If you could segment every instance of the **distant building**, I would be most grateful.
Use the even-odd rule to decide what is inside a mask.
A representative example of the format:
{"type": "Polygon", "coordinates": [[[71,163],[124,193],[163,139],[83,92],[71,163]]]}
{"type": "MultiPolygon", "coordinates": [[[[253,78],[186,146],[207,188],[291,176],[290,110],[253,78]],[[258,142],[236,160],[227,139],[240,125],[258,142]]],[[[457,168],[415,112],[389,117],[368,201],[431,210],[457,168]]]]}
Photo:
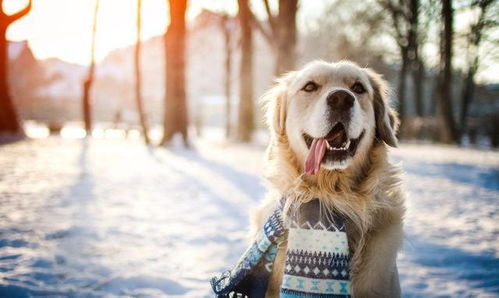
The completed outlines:
{"type": "Polygon", "coordinates": [[[9,80],[10,88],[9,90],[17,110],[23,118],[33,118],[37,114],[38,104],[38,87],[43,84],[44,76],[43,70],[40,66],[39,62],[33,55],[28,45],[27,41],[20,41],[18,42],[9,42],[8,48],[9,68],[9,80]]]}

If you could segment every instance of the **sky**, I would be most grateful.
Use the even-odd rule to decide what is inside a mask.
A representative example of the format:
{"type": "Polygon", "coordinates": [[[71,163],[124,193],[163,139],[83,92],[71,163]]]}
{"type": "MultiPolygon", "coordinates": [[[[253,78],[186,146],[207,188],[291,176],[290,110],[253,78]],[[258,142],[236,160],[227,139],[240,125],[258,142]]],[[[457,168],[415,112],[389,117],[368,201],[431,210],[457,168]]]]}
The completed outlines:
{"type": "MultiPolygon", "coordinates": [[[[7,32],[7,39],[12,40],[28,40],[34,54],[39,60],[51,57],[57,57],[66,61],[81,64],[88,64],[90,57],[91,33],[95,0],[34,0],[32,10],[29,15],[13,24],[7,32]]],[[[133,43],[136,35],[135,21],[136,13],[136,0],[101,0],[98,21],[98,27],[96,41],[96,59],[101,60],[110,51],[133,43]]],[[[166,1],[156,0],[143,0],[143,19],[142,38],[146,39],[164,32],[167,22],[167,14],[166,1]]],[[[9,13],[13,13],[25,4],[28,0],[4,0],[4,9],[9,13]]]]}
{"type": "MultiPolygon", "coordinates": [[[[91,32],[95,0],[33,0],[33,7],[30,13],[10,26],[7,33],[7,38],[14,41],[27,40],[36,58],[41,59],[56,57],[65,61],[85,65],[90,63],[91,32]]],[[[100,7],[98,17],[98,27],[96,39],[96,58],[99,62],[111,51],[134,43],[136,36],[135,24],[137,0],[100,0],[100,7]]],[[[163,34],[168,23],[168,15],[167,0],[142,0],[142,39],[147,39],[151,37],[163,34]]],[[[237,13],[237,0],[189,0],[189,6],[187,12],[187,19],[191,20],[204,9],[208,9],[216,11],[225,11],[233,15],[237,13]]],[[[324,6],[330,1],[318,0],[300,1],[298,27],[303,26],[307,18],[312,18],[320,15],[324,6]]],[[[486,63],[483,70],[479,75],[478,81],[497,82],[499,75],[499,63],[486,63]]],[[[24,7],[29,0],[4,0],[3,7],[7,14],[12,14],[24,7]]],[[[265,14],[262,1],[252,0],[252,8],[258,18],[264,18],[265,14]]],[[[276,5],[276,1],[270,1],[271,5],[276,5]]],[[[459,27],[460,21],[455,26],[459,27]]]]}
{"type": "MultiPolygon", "coordinates": [[[[54,57],[70,62],[81,64],[89,64],[90,58],[91,32],[95,0],[33,0],[33,6],[30,14],[11,25],[7,33],[8,39],[14,41],[27,40],[35,56],[39,59],[54,57]]],[[[135,24],[137,4],[137,0],[101,0],[98,17],[98,27],[96,39],[96,59],[101,60],[112,50],[134,43],[136,36],[135,24]]],[[[142,0],[142,40],[164,33],[168,20],[167,0],[142,0]]],[[[187,19],[193,19],[201,10],[205,8],[217,11],[226,11],[234,15],[237,11],[237,0],[190,0],[187,15],[187,19]]],[[[4,0],[4,9],[9,15],[26,6],[27,0],[4,0]]],[[[305,9],[312,13],[319,10],[315,9],[323,1],[312,1],[305,5],[305,9]]],[[[253,7],[257,15],[263,16],[264,11],[260,1],[254,1],[253,7]]]]}

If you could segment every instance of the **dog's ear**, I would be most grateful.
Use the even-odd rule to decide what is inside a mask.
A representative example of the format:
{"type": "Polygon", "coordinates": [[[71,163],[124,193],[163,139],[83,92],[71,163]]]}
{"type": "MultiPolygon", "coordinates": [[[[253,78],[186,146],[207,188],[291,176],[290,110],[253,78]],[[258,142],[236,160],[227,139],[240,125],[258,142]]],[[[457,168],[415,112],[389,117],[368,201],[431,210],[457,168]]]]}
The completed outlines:
{"type": "Polygon", "coordinates": [[[383,141],[388,145],[394,147],[398,146],[396,135],[399,124],[397,113],[389,106],[389,93],[388,84],[382,77],[382,76],[370,69],[366,69],[370,83],[373,89],[373,104],[376,127],[376,138],[383,141]]]}
{"type": "Polygon", "coordinates": [[[276,84],[262,96],[261,101],[265,106],[266,110],[266,120],[267,124],[272,131],[273,132],[278,135],[285,135],[285,128],[287,109],[288,101],[287,97],[288,87],[289,83],[294,75],[294,73],[289,73],[276,80],[276,84]]]}

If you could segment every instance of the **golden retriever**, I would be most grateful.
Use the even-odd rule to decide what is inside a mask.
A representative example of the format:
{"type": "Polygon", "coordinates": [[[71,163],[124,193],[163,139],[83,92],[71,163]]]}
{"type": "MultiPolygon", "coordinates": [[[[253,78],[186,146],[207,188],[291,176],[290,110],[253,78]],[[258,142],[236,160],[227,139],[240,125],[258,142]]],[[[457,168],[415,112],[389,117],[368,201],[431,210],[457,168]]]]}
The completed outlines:
{"type": "MultiPolygon", "coordinates": [[[[264,202],[253,215],[251,228],[255,231],[261,228],[282,197],[287,197],[285,208],[316,198],[329,210],[341,213],[347,217],[347,233],[351,259],[351,291],[355,297],[400,297],[400,289],[396,264],[396,257],[403,238],[404,193],[401,188],[401,170],[389,163],[387,156],[387,146],[397,147],[396,130],[398,125],[397,114],[389,107],[387,83],[374,71],[347,61],[333,63],[313,61],[300,70],[291,72],[278,79],[276,85],[263,96],[267,111],[266,118],[271,134],[271,140],[267,150],[266,179],[271,189],[264,202]]],[[[280,245],[267,291],[266,297],[278,297],[282,279],[286,246],[280,245]]]]}

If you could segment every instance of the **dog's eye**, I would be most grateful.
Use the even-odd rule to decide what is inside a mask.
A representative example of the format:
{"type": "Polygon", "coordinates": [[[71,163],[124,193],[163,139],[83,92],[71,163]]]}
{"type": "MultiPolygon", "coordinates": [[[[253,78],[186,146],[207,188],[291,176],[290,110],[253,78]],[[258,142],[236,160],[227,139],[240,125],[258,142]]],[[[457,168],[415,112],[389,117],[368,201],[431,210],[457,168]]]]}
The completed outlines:
{"type": "Polygon", "coordinates": [[[319,89],[320,86],[314,82],[312,81],[308,81],[301,90],[305,91],[306,92],[313,92],[319,89]]]}
{"type": "Polygon", "coordinates": [[[362,94],[366,92],[366,90],[365,88],[361,83],[357,82],[351,86],[351,90],[356,93],[358,94],[362,94]]]}

